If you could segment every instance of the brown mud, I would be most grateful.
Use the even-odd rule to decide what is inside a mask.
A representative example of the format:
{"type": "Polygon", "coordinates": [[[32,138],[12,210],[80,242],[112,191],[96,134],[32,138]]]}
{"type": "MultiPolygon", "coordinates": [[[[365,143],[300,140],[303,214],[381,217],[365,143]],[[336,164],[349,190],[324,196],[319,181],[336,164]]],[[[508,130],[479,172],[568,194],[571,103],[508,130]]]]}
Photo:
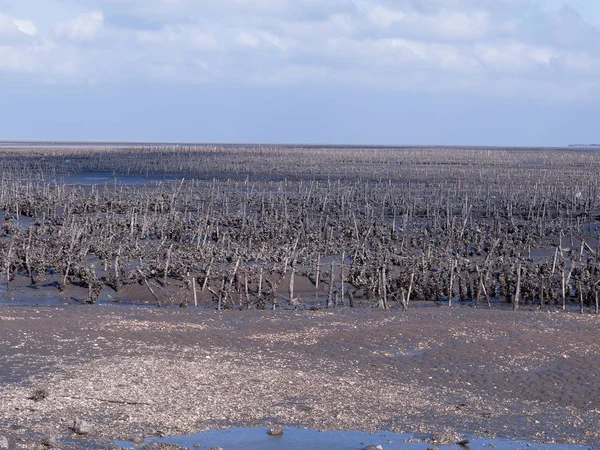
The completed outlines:
{"type": "Polygon", "coordinates": [[[38,442],[45,434],[65,441],[76,437],[82,448],[111,448],[113,439],[130,440],[133,436],[174,435],[214,428],[264,425],[272,422],[319,429],[440,433],[449,430],[486,436],[526,439],[546,443],[596,443],[600,438],[600,386],[598,382],[600,359],[598,316],[546,311],[542,312],[435,307],[385,312],[366,308],[311,311],[258,311],[117,307],[95,305],[75,307],[0,307],[0,433],[13,442],[38,442]],[[91,424],[89,433],[77,438],[70,428],[76,416],[91,424]],[[37,389],[46,393],[37,401],[29,399],[37,389]]]}

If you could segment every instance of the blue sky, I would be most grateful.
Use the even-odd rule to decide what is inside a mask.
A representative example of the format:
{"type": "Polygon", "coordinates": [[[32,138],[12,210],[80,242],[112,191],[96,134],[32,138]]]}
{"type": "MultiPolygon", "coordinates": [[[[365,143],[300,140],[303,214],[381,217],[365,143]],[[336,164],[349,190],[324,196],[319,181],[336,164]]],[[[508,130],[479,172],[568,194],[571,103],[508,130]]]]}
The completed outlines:
{"type": "Polygon", "coordinates": [[[596,118],[600,100],[600,0],[77,0],[0,0],[0,139],[376,144],[523,145],[545,146],[600,142],[596,118]]]}

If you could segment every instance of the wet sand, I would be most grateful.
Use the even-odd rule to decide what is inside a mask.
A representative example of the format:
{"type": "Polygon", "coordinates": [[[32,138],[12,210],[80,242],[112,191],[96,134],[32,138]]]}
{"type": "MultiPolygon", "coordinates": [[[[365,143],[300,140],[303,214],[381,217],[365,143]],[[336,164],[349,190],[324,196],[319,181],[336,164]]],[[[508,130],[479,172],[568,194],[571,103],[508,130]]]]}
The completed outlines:
{"type": "Polygon", "coordinates": [[[67,448],[113,448],[112,439],[129,440],[134,436],[176,435],[216,428],[265,425],[273,422],[316,429],[383,430],[411,433],[439,433],[445,431],[550,442],[594,444],[600,440],[599,317],[559,312],[514,311],[437,307],[415,308],[406,313],[362,308],[327,311],[215,311],[204,309],[157,309],[95,305],[74,307],[0,307],[0,434],[21,445],[37,442],[45,435],[53,435],[67,448]],[[90,422],[92,431],[68,444],[74,434],[69,428],[75,416],[90,422]],[[48,393],[41,401],[27,399],[38,388],[48,393]]]}

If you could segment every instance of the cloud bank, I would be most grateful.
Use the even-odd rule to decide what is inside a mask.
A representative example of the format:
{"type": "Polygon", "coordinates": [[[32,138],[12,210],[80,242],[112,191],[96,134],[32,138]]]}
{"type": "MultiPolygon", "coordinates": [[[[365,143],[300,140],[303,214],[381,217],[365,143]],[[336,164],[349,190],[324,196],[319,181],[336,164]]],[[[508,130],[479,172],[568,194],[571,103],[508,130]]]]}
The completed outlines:
{"type": "Polygon", "coordinates": [[[558,2],[547,8],[542,0],[286,0],[109,0],[62,1],[60,8],[41,0],[0,2],[0,74],[5,80],[25,75],[34,81],[49,83],[105,83],[159,80],[170,83],[233,83],[238,84],[343,86],[414,92],[470,92],[490,95],[566,99],[597,98],[600,94],[600,32],[583,10],[558,2]]]}

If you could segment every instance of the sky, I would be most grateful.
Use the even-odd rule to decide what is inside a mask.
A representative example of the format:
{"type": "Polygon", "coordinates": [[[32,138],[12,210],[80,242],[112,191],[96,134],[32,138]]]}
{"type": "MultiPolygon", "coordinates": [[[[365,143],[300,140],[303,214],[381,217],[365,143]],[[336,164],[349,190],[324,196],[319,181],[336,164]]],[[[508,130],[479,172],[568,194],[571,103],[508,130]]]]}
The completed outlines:
{"type": "Polygon", "coordinates": [[[600,0],[0,0],[0,140],[53,140],[421,145],[561,146],[576,143],[600,143],[597,120],[600,103],[600,0]]]}

